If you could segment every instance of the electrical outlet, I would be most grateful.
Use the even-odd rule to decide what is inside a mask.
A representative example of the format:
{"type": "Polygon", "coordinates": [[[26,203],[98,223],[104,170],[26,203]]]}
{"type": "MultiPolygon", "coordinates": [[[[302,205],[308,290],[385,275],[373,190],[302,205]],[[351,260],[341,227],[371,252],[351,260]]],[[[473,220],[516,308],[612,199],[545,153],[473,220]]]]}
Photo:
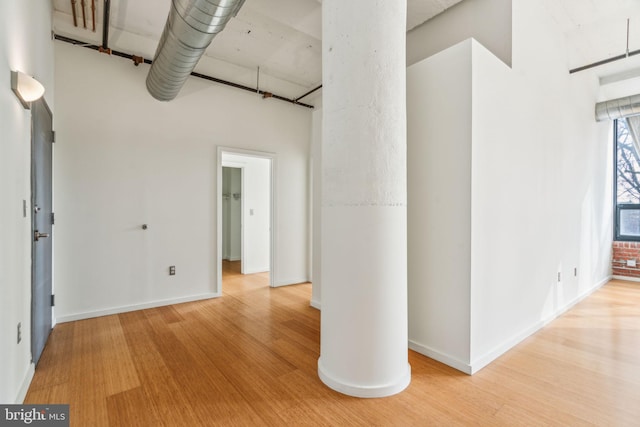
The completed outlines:
{"type": "Polygon", "coordinates": [[[21,327],[21,323],[20,321],[17,325],[17,344],[21,344],[20,343],[22,339],[21,327]]]}
{"type": "Polygon", "coordinates": [[[174,275],[176,274],[176,270],[175,266],[170,266],[169,269],[169,275],[174,275]]]}

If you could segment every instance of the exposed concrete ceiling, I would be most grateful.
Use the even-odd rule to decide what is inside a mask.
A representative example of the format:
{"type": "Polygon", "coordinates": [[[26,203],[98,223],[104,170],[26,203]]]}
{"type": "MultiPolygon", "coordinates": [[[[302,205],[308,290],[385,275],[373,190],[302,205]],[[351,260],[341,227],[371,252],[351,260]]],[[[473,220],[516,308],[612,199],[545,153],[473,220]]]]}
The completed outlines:
{"type": "MultiPolygon", "coordinates": [[[[221,78],[253,86],[257,84],[259,66],[262,85],[271,86],[288,96],[296,97],[321,83],[321,0],[247,0],[240,12],[214,40],[199,64],[197,70],[221,78]]],[[[171,0],[111,0],[109,47],[129,53],[152,58],[166,20],[171,3],[171,0]]],[[[82,12],[82,0],[75,0],[79,27],[73,25],[71,0],[54,0],[54,28],[56,33],[94,44],[101,44],[104,4],[103,0],[96,0],[96,32],[92,32],[91,0],[84,0],[88,29],[83,29],[82,12]]],[[[407,30],[412,29],[462,0],[408,0],[407,30]]]]}
{"type": "MultiPolygon", "coordinates": [[[[197,67],[197,71],[253,87],[257,86],[259,77],[260,87],[294,98],[321,83],[321,0],[247,0],[236,18],[232,19],[225,30],[216,37],[197,67]]],[[[629,51],[640,50],[640,0],[542,0],[559,28],[566,34],[569,69],[578,67],[625,53],[627,48],[627,19],[630,19],[629,51]]],[[[109,46],[117,50],[152,58],[169,11],[171,0],[112,0],[109,46]]],[[[79,26],[74,28],[71,12],[71,0],[53,0],[55,33],[95,44],[101,44],[104,0],[96,0],[96,32],[91,31],[91,0],[84,0],[88,29],[83,29],[81,8],[82,0],[75,0],[79,26]]],[[[407,31],[418,26],[462,0],[408,0],[407,31]]],[[[640,55],[597,69],[601,77],[613,76],[619,79],[629,74],[640,75],[640,55]]]]}
{"type": "Polygon", "coordinates": [[[543,0],[547,9],[566,36],[568,52],[568,68],[572,69],[624,54],[627,48],[627,19],[629,19],[629,51],[640,50],[640,0],[543,0]]]}

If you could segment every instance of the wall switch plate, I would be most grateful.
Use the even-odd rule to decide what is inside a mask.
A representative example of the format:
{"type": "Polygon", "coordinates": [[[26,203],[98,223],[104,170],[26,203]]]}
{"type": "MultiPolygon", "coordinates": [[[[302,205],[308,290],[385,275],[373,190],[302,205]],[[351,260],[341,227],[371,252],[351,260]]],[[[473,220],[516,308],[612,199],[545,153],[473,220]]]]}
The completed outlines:
{"type": "Polygon", "coordinates": [[[636,267],[636,259],[630,259],[632,260],[627,260],[626,263],[627,267],[636,267]]]}
{"type": "Polygon", "coordinates": [[[21,323],[20,321],[17,325],[17,344],[21,344],[20,343],[22,339],[21,328],[21,323]]]}
{"type": "Polygon", "coordinates": [[[169,269],[169,275],[175,275],[176,273],[176,271],[175,266],[170,266],[169,269]]]}

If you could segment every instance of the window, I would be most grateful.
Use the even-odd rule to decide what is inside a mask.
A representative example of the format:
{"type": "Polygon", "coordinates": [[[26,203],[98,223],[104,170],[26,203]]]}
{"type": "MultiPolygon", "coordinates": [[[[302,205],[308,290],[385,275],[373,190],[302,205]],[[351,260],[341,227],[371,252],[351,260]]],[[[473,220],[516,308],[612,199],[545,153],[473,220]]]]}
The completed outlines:
{"type": "Polygon", "coordinates": [[[615,234],[616,240],[625,240],[640,241],[640,157],[632,134],[629,130],[629,122],[625,119],[614,120],[615,159],[616,169],[616,188],[614,194],[615,216],[615,234]]]}

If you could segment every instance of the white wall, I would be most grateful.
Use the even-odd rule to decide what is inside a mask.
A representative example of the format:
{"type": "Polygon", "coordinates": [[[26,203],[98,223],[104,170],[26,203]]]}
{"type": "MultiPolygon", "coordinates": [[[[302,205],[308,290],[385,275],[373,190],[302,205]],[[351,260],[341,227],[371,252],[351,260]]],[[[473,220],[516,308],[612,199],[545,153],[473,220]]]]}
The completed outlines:
{"type": "MultiPolygon", "coordinates": [[[[426,113],[409,116],[409,150],[420,150],[427,167],[438,158],[449,159],[453,144],[462,147],[458,174],[471,174],[470,205],[470,265],[465,260],[464,238],[450,233],[447,243],[440,228],[465,231],[466,219],[455,211],[470,195],[451,176],[452,170],[434,168],[433,175],[423,171],[416,183],[411,167],[409,183],[410,277],[409,290],[411,347],[471,374],[477,371],[608,280],[610,276],[612,157],[610,123],[595,123],[593,110],[599,90],[597,77],[591,71],[569,76],[565,60],[564,39],[540,4],[523,0],[513,1],[513,59],[512,70],[476,41],[467,41],[410,68],[409,93],[414,92],[408,111],[420,108],[426,113]],[[468,302],[466,293],[456,301],[448,299],[457,287],[464,289],[464,277],[469,267],[470,312],[457,312],[468,302]],[[430,264],[431,270],[422,267],[430,253],[421,248],[440,248],[441,262],[430,264]],[[469,353],[460,355],[466,335],[459,335],[461,323],[470,322],[469,353]],[[461,89],[471,100],[471,116],[460,103],[461,89]],[[460,145],[460,127],[472,127],[467,140],[460,145]],[[433,212],[437,203],[449,210],[450,217],[433,212]],[[438,303],[446,306],[442,309],[424,309],[438,303]],[[472,80],[461,71],[465,64],[472,80]],[[459,262],[461,271],[454,272],[454,265],[459,262]],[[449,317],[441,317],[444,309],[449,317]]],[[[421,161],[410,155],[411,161],[417,166],[421,161]]]]}
{"type": "Polygon", "coordinates": [[[569,75],[566,61],[565,38],[539,2],[513,1],[514,27],[513,54],[513,71],[501,64],[479,44],[474,45],[474,102],[473,179],[472,290],[472,365],[478,369],[609,279],[612,233],[612,152],[610,123],[595,123],[594,108],[599,91],[598,80],[593,71],[569,75]]]}
{"type": "Polygon", "coordinates": [[[411,30],[407,35],[407,64],[411,65],[469,38],[475,38],[504,62],[510,65],[512,61],[512,0],[464,0],[438,15],[426,23],[411,30]]]}
{"type": "Polygon", "coordinates": [[[471,67],[471,42],[463,42],[409,68],[407,76],[408,166],[408,232],[409,334],[412,349],[431,356],[446,355],[448,364],[459,367],[469,364],[470,341],[471,199],[472,76],[471,67]]]}
{"type": "Polygon", "coordinates": [[[147,93],[144,82],[148,69],[147,65],[134,66],[130,61],[56,41],[57,129],[55,187],[57,228],[55,274],[57,287],[58,319],[62,321],[176,301],[210,297],[217,294],[217,238],[216,233],[217,145],[273,152],[278,156],[276,221],[278,225],[277,247],[279,263],[274,281],[278,284],[296,283],[307,280],[307,164],[311,114],[310,110],[193,78],[188,81],[177,98],[169,103],[157,102],[147,93]],[[176,265],[176,276],[168,276],[168,265],[176,265]],[[146,232],[141,229],[142,223],[150,225],[146,232]]]}
{"type": "MultiPolygon", "coordinates": [[[[243,228],[241,235],[242,270],[243,274],[250,274],[269,271],[270,265],[271,188],[271,160],[264,158],[223,153],[223,164],[230,162],[236,165],[242,165],[241,169],[235,168],[236,177],[232,181],[232,191],[241,194],[241,205],[237,203],[240,208],[235,218],[241,218],[242,225],[238,224],[236,232],[243,228]],[[240,178],[240,170],[242,170],[242,182],[240,178]]],[[[237,248],[232,248],[232,253],[238,253],[237,248]]]]}
{"type": "Polygon", "coordinates": [[[31,112],[24,109],[10,89],[10,70],[19,70],[36,77],[45,87],[45,98],[56,117],[53,98],[53,43],[50,39],[51,23],[51,3],[37,0],[3,0],[0,4],[0,260],[0,403],[22,403],[32,375],[30,344],[31,262],[30,174],[31,112]],[[17,345],[17,325],[22,322],[22,341],[17,345]],[[23,200],[27,200],[27,217],[23,216],[23,200]]]}
{"type": "Polygon", "coordinates": [[[322,108],[321,106],[314,109],[312,120],[312,129],[310,153],[310,159],[311,179],[312,183],[311,190],[312,220],[311,224],[312,242],[312,255],[311,259],[312,283],[312,292],[311,305],[317,309],[321,309],[321,220],[322,168],[322,108]]]}

